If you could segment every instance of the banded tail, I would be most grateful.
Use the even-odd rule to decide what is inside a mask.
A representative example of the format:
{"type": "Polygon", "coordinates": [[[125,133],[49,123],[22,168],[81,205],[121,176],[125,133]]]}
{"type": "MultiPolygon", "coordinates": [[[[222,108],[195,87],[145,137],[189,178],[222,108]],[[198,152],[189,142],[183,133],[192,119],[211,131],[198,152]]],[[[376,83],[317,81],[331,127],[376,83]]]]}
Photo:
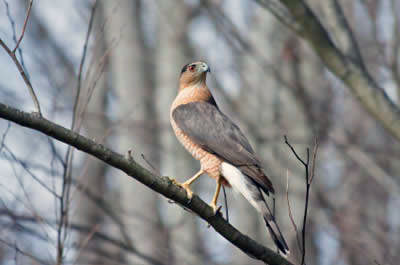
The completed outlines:
{"type": "Polygon", "coordinates": [[[287,244],[264,198],[259,187],[248,177],[244,174],[236,167],[224,161],[221,166],[221,172],[224,177],[229,183],[233,187],[240,192],[255,209],[262,214],[269,232],[275,244],[281,253],[285,256],[289,254],[289,249],[287,244]]]}

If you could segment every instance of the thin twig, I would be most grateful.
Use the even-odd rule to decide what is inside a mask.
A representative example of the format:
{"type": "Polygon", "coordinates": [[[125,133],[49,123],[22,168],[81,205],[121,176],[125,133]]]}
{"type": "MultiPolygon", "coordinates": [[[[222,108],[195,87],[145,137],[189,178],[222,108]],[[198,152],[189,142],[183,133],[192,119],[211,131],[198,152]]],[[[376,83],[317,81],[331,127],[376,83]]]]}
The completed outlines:
{"type": "Polygon", "coordinates": [[[144,154],[141,154],[142,159],[150,166],[153,171],[154,174],[155,172],[155,175],[160,176],[161,176],[161,174],[160,170],[155,167],[145,156],[144,154]]]}
{"type": "Polygon", "coordinates": [[[315,142],[312,155],[312,162],[311,175],[309,179],[309,184],[311,184],[313,180],[315,173],[314,175],[315,171],[315,168],[316,158],[319,144],[318,146],[318,140],[319,139],[315,138],[315,142]]]}
{"type": "Polygon", "coordinates": [[[288,139],[286,135],[284,135],[284,138],[285,142],[289,147],[298,160],[304,165],[302,166],[307,166],[307,165],[299,156],[293,147],[288,141],[288,139]]]}
{"type": "Polygon", "coordinates": [[[304,265],[305,263],[306,246],[305,245],[306,229],[307,217],[308,213],[309,197],[310,186],[309,179],[309,159],[310,157],[309,152],[309,148],[307,148],[306,151],[307,156],[306,161],[307,161],[304,167],[305,167],[305,174],[306,190],[306,194],[305,203],[303,220],[302,233],[302,245],[303,249],[302,254],[301,265],[304,265]]]}
{"type": "Polygon", "coordinates": [[[23,161],[17,157],[15,155],[9,147],[3,143],[4,152],[5,156],[7,152],[12,161],[16,162],[17,163],[23,168],[25,172],[31,176],[38,184],[51,194],[57,198],[59,197],[56,192],[52,189],[43,181],[31,171],[28,165],[23,161]]]}
{"type": "Polygon", "coordinates": [[[18,60],[15,55],[1,39],[0,40],[0,44],[6,51],[13,61],[14,63],[17,67],[19,71],[19,72],[27,86],[35,106],[39,115],[42,116],[41,110],[40,107],[39,102],[35,93],[33,87],[24,70],[22,66],[18,60]]]}
{"type": "MultiPolygon", "coordinates": [[[[72,146],[68,146],[65,158],[66,162],[65,161],[66,166],[64,169],[60,202],[60,220],[57,232],[57,265],[62,265],[64,257],[64,247],[68,232],[69,222],[69,204],[71,188],[72,180],[71,182],[72,174],[72,165],[74,152],[74,148],[72,146]]],[[[77,118],[80,116],[78,112],[78,108],[81,88],[81,81],[83,73],[83,69],[87,53],[88,43],[92,29],[95,11],[97,5],[97,1],[95,1],[92,8],[88,26],[88,28],[84,43],[83,50],[78,72],[77,88],[77,92],[75,97],[71,127],[71,130],[79,132],[80,124],[77,125],[77,118]]]]}
{"type": "Polygon", "coordinates": [[[2,135],[2,137],[0,145],[0,154],[4,146],[5,140],[11,127],[11,123],[9,121],[6,129],[2,135]]]}
{"type": "MultiPolygon", "coordinates": [[[[2,1],[4,2],[6,9],[6,14],[10,23],[12,31],[12,38],[16,44],[18,43],[15,22],[11,15],[9,5],[7,1],[5,0],[2,1]]],[[[20,61],[22,66],[25,71],[26,69],[24,62],[22,50],[21,48],[16,49],[18,50],[20,57],[20,61]]],[[[28,77],[29,79],[29,75],[27,72],[28,77]]]]}
{"type": "MultiPolygon", "coordinates": [[[[306,227],[307,219],[309,204],[309,198],[311,183],[310,179],[314,177],[314,172],[315,168],[314,164],[311,169],[312,170],[311,175],[309,171],[310,167],[310,151],[308,147],[306,150],[306,162],[299,156],[293,147],[289,142],[287,137],[285,134],[284,138],[285,142],[289,147],[295,156],[303,165],[305,169],[306,196],[305,201],[303,221],[302,232],[302,252],[301,265],[305,265],[306,246],[305,248],[306,227]]],[[[317,140],[315,140],[315,144],[314,149],[312,154],[314,163],[315,163],[318,144],[317,140]]]]}
{"type": "Polygon", "coordinates": [[[96,232],[98,232],[100,225],[98,224],[96,224],[91,230],[88,234],[84,239],[82,243],[79,247],[78,252],[73,263],[73,265],[77,264],[78,260],[80,257],[82,253],[82,252],[86,247],[91,239],[92,239],[96,232]]]}
{"type": "Polygon", "coordinates": [[[16,244],[12,244],[2,239],[0,239],[0,243],[1,243],[13,249],[18,253],[22,254],[22,255],[27,257],[40,264],[46,265],[50,265],[51,263],[39,259],[32,254],[25,251],[19,248],[16,244]]]}
{"type": "Polygon", "coordinates": [[[289,198],[289,181],[288,176],[289,174],[287,169],[286,179],[287,177],[286,193],[286,197],[288,208],[289,213],[289,217],[293,226],[294,230],[295,230],[296,238],[298,246],[300,252],[302,252],[302,249],[299,236],[298,229],[293,217],[291,208],[289,198]]]}
{"type": "Polygon", "coordinates": [[[79,67],[77,81],[77,90],[75,99],[74,104],[73,111],[72,130],[74,130],[76,125],[76,119],[80,116],[78,112],[78,105],[81,91],[82,83],[83,69],[86,59],[88,44],[89,40],[92,30],[94,18],[95,13],[97,5],[97,1],[95,1],[92,7],[91,13],[88,26],[87,32],[84,43],[83,50],[79,67]]]}
{"type": "MultiPolygon", "coordinates": [[[[12,50],[6,45],[2,39],[0,39],[0,44],[11,58],[16,66],[17,66],[19,72],[27,86],[37,111],[37,112],[40,116],[42,115],[39,102],[32,85],[25,71],[23,66],[19,61],[17,58],[15,53],[19,46],[24,36],[29,16],[31,12],[31,8],[33,3],[33,1],[31,0],[27,11],[23,28],[21,35],[17,41],[15,36],[16,45],[14,49],[12,50]]],[[[8,15],[11,21],[12,27],[15,35],[15,28],[14,23],[11,19],[11,17],[8,13],[8,15]]],[[[8,4],[9,3],[5,2],[7,9],[8,11],[8,4]]],[[[22,59],[22,52],[21,54],[21,61],[22,59]]]]}
{"type": "Polygon", "coordinates": [[[24,22],[21,34],[17,42],[15,47],[12,52],[13,53],[15,53],[19,46],[24,36],[26,29],[27,24],[31,11],[32,6],[33,4],[33,0],[30,0],[26,16],[24,22]]]}

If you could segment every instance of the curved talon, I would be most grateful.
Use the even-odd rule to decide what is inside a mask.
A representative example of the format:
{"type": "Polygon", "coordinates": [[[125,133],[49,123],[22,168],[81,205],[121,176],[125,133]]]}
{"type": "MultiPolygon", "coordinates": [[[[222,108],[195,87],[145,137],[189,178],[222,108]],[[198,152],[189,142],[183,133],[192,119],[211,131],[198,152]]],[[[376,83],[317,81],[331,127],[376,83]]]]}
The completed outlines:
{"type": "Polygon", "coordinates": [[[190,185],[200,176],[205,172],[201,169],[201,170],[194,175],[194,176],[187,180],[183,183],[180,183],[173,178],[169,178],[174,184],[179,186],[185,189],[185,190],[190,201],[188,202],[190,202],[193,196],[193,192],[190,188],[190,185]]]}
{"type": "Polygon", "coordinates": [[[214,216],[218,215],[216,214],[221,214],[220,210],[222,209],[222,206],[218,206],[215,204],[211,204],[209,205],[213,208],[214,216]]]}
{"type": "MultiPolygon", "coordinates": [[[[219,214],[223,215],[222,214],[220,210],[222,209],[222,206],[217,206],[214,204],[215,205],[211,204],[210,203],[210,207],[214,208],[213,209],[214,215],[215,216],[219,214]]],[[[211,226],[210,222],[209,224],[208,222],[207,228],[210,228],[211,226]]]]}
{"type": "Polygon", "coordinates": [[[190,188],[188,184],[184,183],[180,184],[177,184],[180,186],[185,189],[185,190],[187,194],[187,198],[188,196],[189,200],[191,200],[193,196],[193,192],[190,188]]]}
{"type": "Polygon", "coordinates": [[[190,188],[190,184],[186,182],[182,183],[178,182],[176,179],[168,177],[171,182],[176,185],[182,188],[186,191],[187,196],[189,200],[189,202],[190,202],[193,196],[193,192],[190,188]]]}
{"type": "Polygon", "coordinates": [[[218,178],[217,181],[217,183],[215,193],[211,202],[210,205],[213,208],[214,216],[218,214],[219,213],[222,206],[217,207],[217,202],[219,194],[222,184],[222,178],[218,178]]]}
{"type": "Polygon", "coordinates": [[[169,177],[167,178],[174,184],[178,186],[180,186],[180,184],[175,178],[169,177]]]}

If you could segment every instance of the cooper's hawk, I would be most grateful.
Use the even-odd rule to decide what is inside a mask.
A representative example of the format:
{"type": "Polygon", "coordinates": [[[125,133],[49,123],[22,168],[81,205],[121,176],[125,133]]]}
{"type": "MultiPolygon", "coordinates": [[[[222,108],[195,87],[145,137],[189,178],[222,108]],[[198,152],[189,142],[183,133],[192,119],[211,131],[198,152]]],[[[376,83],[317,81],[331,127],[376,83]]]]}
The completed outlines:
{"type": "Polygon", "coordinates": [[[202,174],[206,173],[217,181],[216,190],[210,205],[215,213],[219,210],[216,205],[221,185],[231,186],[236,189],[249,201],[252,206],[262,214],[272,238],[281,252],[286,255],[289,251],[288,247],[262,194],[274,193],[273,185],[264,172],[260,162],[248,141],[237,125],[232,122],[229,118],[220,111],[211,93],[206,84],[206,76],[210,69],[205,62],[195,62],[184,66],[181,72],[178,94],[170,109],[170,121],[177,138],[196,160],[200,160],[201,170],[184,183],[177,183],[185,189],[189,198],[193,195],[190,185],[202,174]]]}

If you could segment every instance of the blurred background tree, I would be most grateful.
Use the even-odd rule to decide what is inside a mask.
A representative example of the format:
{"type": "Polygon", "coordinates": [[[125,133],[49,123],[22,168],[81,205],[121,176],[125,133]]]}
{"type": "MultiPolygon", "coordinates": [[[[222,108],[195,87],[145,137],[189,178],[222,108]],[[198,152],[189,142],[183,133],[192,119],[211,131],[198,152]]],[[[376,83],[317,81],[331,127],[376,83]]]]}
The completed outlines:
{"type": "MultiPolygon", "coordinates": [[[[288,172],[290,189],[289,196],[295,221],[301,227],[305,194],[303,169],[282,140],[286,134],[301,153],[318,138],[319,150],[307,229],[307,264],[395,264],[400,258],[400,217],[399,213],[400,153],[399,135],[394,132],[398,120],[384,121],[392,117],[390,112],[379,114],[366,105],[370,97],[357,94],[357,86],[339,74],[324,57],[323,40],[315,42],[315,27],[303,27],[301,14],[294,14],[290,7],[306,3],[326,29],[332,42],[350,62],[360,67],[361,76],[374,78],[370,85],[386,91],[388,106],[398,110],[400,94],[400,0],[349,1],[345,0],[316,1],[230,0],[178,0],[58,1],[42,0],[34,2],[23,41],[16,52],[35,89],[44,117],[70,128],[74,119],[74,129],[120,153],[131,150],[135,160],[157,174],[175,176],[181,181],[196,172],[199,166],[176,141],[169,124],[169,107],[176,94],[179,74],[183,64],[199,60],[207,61],[212,70],[208,83],[221,109],[236,121],[250,138],[277,190],[277,218],[291,249],[289,260],[299,264],[301,256],[289,217],[286,196],[286,177],[288,172]],[[299,37],[299,28],[307,41],[299,37]]],[[[0,243],[0,264],[54,264],[61,251],[63,264],[259,264],[223,239],[198,218],[104,163],[76,150],[68,156],[67,146],[35,132],[1,119],[0,124],[0,243]],[[62,201],[67,211],[68,221],[61,227],[60,222],[62,201]]],[[[240,230],[263,244],[273,248],[264,223],[254,209],[240,196],[227,191],[230,222],[240,230]]],[[[30,111],[34,106],[24,83],[6,52],[1,49],[0,102],[30,111]]],[[[5,0],[0,3],[0,38],[12,48],[17,43],[29,3],[24,0],[5,0]]],[[[206,201],[210,200],[215,187],[213,181],[204,176],[195,186],[196,192],[206,201]]]]}

